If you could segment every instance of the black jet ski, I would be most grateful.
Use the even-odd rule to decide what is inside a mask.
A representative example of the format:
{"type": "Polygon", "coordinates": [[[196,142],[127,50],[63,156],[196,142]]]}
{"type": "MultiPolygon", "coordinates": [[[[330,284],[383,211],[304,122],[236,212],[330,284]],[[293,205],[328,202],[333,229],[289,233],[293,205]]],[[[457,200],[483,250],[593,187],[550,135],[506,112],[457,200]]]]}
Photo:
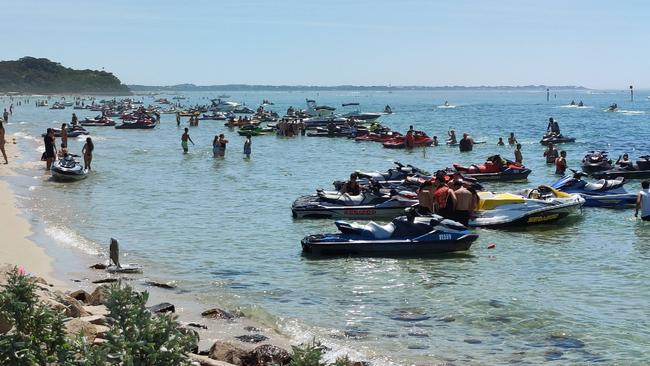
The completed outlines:
{"type": "Polygon", "coordinates": [[[545,134],[540,142],[542,145],[555,144],[553,145],[564,143],[570,143],[575,142],[576,139],[571,137],[567,137],[560,134],[545,134]]]}
{"type": "Polygon", "coordinates": [[[617,163],[612,169],[591,173],[592,177],[599,179],[613,179],[619,177],[623,177],[627,179],[645,179],[650,178],[650,156],[646,155],[644,156],[640,156],[636,163],[617,163]]]}
{"type": "Polygon", "coordinates": [[[55,181],[64,182],[74,181],[81,180],[87,177],[88,170],[83,168],[82,164],[75,160],[76,155],[69,154],[64,157],[54,162],[51,167],[52,177],[55,181]]]}
{"type": "MultiPolygon", "coordinates": [[[[395,167],[389,169],[385,172],[367,172],[357,171],[358,181],[360,185],[368,185],[370,180],[373,180],[382,185],[388,182],[399,183],[408,177],[415,176],[420,176],[428,178],[432,177],[428,172],[420,169],[409,164],[405,165],[398,161],[394,161],[395,167]]],[[[344,181],[336,181],[332,184],[339,189],[346,182],[344,181]]]]}
{"type": "MultiPolygon", "coordinates": [[[[67,133],[67,137],[72,138],[77,137],[83,135],[89,135],[89,132],[82,127],[78,126],[71,126],[66,128],[67,133]]],[[[61,137],[61,129],[56,128],[52,128],[53,134],[54,132],[54,137],[61,137]]],[[[44,133],[40,136],[45,137],[46,133],[44,133]]]]}
{"type": "Polygon", "coordinates": [[[303,252],[307,255],[319,256],[338,255],[385,256],[393,257],[406,256],[424,256],[468,250],[473,242],[477,239],[478,235],[472,233],[465,227],[457,222],[445,219],[437,215],[422,217],[415,217],[411,214],[407,216],[399,216],[386,225],[380,225],[373,222],[364,225],[342,221],[335,221],[340,233],[311,235],[304,238],[301,242],[303,252]]]}
{"type": "Polygon", "coordinates": [[[418,203],[417,195],[412,192],[406,191],[399,192],[394,190],[386,194],[377,189],[363,189],[360,195],[352,195],[335,191],[330,191],[318,190],[315,195],[302,196],[295,200],[292,206],[292,213],[294,218],[340,218],[344,217],[363,218],[375,218],[379,217],[386,218],[394,217],[403,213],[404,209],[412,206],[418,203]]]}
{"type": "Polygon", "coordinates": [[[625,180],[622,176],[615,179],[609,180],[602,179],[596,182],[588,182],[582,179],[587,174],[572,170],[573,174],[561,178],[552,184],[551,187],[563,192],[573,194],[580,194],[585,200],[584,206],[593,207],[624,208],[634,204],[636,201],[636,194],[627,192],[624,187],[625,180]]]}
{"type": "Polygon", "coordinates": [[[587,173],[591,173],[599,171],[608,170],[613,168],[611,159],[608,159],[607,152],[603,151],[589,151],[582,160],[582,171],[587,173]]]}

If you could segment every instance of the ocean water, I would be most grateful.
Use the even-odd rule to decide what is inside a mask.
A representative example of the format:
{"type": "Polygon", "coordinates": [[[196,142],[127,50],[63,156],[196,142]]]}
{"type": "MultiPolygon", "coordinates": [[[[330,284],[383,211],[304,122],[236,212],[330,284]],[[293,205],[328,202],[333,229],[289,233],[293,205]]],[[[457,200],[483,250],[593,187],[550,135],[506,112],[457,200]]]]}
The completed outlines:
{"type": "MultiPolygon", "coordinates": [[[[607,149],[614,158],[623,151],[635,156],[650,153],[650,103],[641,92],[633,104],[625,92],[561,91],[547,103],[545,92],[450,91],[444,92],[229,92],[231,99],[255,107],[264,98],[276,103],[271,108],[281,114],[291,105],[303,108],[305,97],[338,107],[345,102],[359,102],[364,111],[380,111],[389,103],[395,114],[381,117],[381,123],[404,132],[411,125],[443,140],[449,127],[489,142],[464,155],[446,145],[409,151],[386,150],[379,144],[327,138],[262,136],[253,138],[251,160],[243,159],[243,139],[219,121],[203,121],[189,132],[196,144],[183,156],[174,115],[163,115],[160,127],[146,132],[89,126],[95,145],[94,172],[84,181],[65,185],[47,180],[40,164],[26,164],[18,171],[28,177],[17,181],[25,187],[20,200],[47,225],[46,233],[63,252],[105,253],[109,236],[119,238],[127,262],[139,262],[158,277],[177,280],[180,287],[205,304],[219,303],[240,309],[299,342],[315,337],[338,349],[356,349],[377,364],[429,364],[446,361],[455,364],[553,363],[558,364],[644,364],[650,357],[650,290],[650,226],[634,220],[632,210],[584,209],[581,215],[565,223],[511,230],[476,230],[480,237],[467,253],[431,259],[400,259],[346,258],[313,260],[301,256],[300,239],[305,235],[336,230],[331,220],[293,220],[290,209],[293,199],[347,177],[353,170],[386,170],[395,159],[431,171],[456,163],[478,163],[494,152],[512,158],[512,148],[495,146],[497,139],[513,131],[523,146],[524,164],[533,170],[528,183],[485,185],[490,190],[505,191],[554,182],[553,167],[545,165],[539,140],[551,116],[557,119],[565,135],[577,137],[577,143],[560,146],[567,151],[569,167],[577,167],[586,150],[607,149]],[[224,159],[213,159],[210,142],[217,133],[225,133],[230,142],[224,159]],[[589,108],[564,108],[573,99],[583,101],[589,108]],[[622,111],[608,114],[602,110],[615,101],[622,111]],[[447,99],[456,109],[435,108],[447,99]]],[[[42,151],[40,133],[70,119],[72,109],[58,111],[35,107],[31,104],[17,107],[7,128],[8,139],[15,135],[25,160],[38,160],[42,151]]],[[[217,93],[185,93],[185,104],[208,103],[217,93]]],[[[71,151],[80,153],[84,138],[70,142],[71,151]]],[[[96,112],[76,111],[80,119],[94,116],[96,112]]],[[[639,190],[638,180],[626,185],[632,191],[639,190]]],[[[152,97],[140,97],[147,104],[154,101],[152,97]]]]}

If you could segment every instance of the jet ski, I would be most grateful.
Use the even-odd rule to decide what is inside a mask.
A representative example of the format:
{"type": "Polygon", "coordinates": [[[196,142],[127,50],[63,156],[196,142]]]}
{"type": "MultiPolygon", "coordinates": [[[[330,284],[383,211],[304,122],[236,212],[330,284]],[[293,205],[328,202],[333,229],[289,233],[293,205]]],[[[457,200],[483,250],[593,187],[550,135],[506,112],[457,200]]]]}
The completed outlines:
{"type": "Polygon", "coordinates": [[[479,206],[475,216],[470,219],[469,226],[478,227],[492,227],[525,226],[556,221],[566,217],[575,212],[583,206],[586,200],[579,195],[565,193],[546,186],[540,186],[535,189],[528,189],[513,193],[503,193],[479,192],[479,206]]]}
{"type": "Polygon", "coordinates": [[[214,112],[211,114],[205,114],[205,113],[198,119],[201,120],[226,120],[226,115],[222,112],[214,112]]]}
{"type": "Polygon", "coordinates": [[[265,128],[253,125],[247,125],[242,127],[239,131],[237,131],[240,136],[256,136],[265,135],[269,133],[273,132],[273,128],[267,127],[265,128]]]}
{"type": "Polygon", "coordinates": [[[632,193],[628,193],[623,186],[625,182],[623,177],[611,180],[602,179],[596,182],[588,182],[580,179],[587,174],[573,170],[573,175],[568,175],[554,182],[551,187],[562,192],[574,194],[580,194],[585,200],[584,206],[591,207],[623,208],[627,206],[632,205],[636,202],[636,195],[632,193]]]}
{"type": "Polygon", "coordinates": [[[52,178],[56,181],[61,182],[65,182],[81,180],[87,178],[88,170],[83,168],[82,164],[76,161],[74,158],[79,156],[68,154],[65,157],[53,162],[51,169],[52,174],[52,178]]]}
{"type": "MultiPolygon", "coordinates": [[[[395,167],[389,169],[385,172],[370,172],[356,171],[359,185],[368,185],[372,180],[373,183],[382,185],[389,182],[400,183],[406,178],[412,176],[420,176],[429,179],[431,176],[429,172],[420,169],[409,164],[405,165],[398,161],[394,161],[395,167]]],[[[346,182],[344,181],[334,181],[333,183],[337,190],[346,182]]]]}
{"type": "MultiPolygon", "coordinates": [[[[66,127],[67,135],[70,139],[71,138],[77,137],[83,135],[89,135],[89,132],[83,128],[78,126],[74,126],[76,127],[66,127]]],[[[54,137],[61,137],[61,129],[56,128],[52,128],[52,129],[54,133],[54,137]]],[[[42,137],[46,137],[46,133],[42,133],[42,137]]]]}
{"type": "Polygon", "coordinates": [[[636,163],[628,164],[617,163],[612,169],[591,173],[592,177],[599,179],[612,179],[618,177],[623,177],[627,179],[645,179],[650,178],[650,156],[646,155],[647,156],[640,156],[636,163]]]}
{"type": "Polygon", "coordinates": [[[478,235],[472,233],[465,227],[457,222],[445,219],[438,215],[419,217],[407,216],[401,216],[393,219],[390,223],[383,225],[372,222],[364,225],[342,221],[336,221],[335,223],[340,232],[332,234],[307,235],[301,242],[303,253],[315,256],[344,255],[381,256],[424,256],[468,250],[473,242],[477,239],[478,235]]]}
{"type": "Polygon", "coordinates": [[[88,118],[83,119],[85,120],[80,121],[79,125],[84,126],[115,126],[116,123],[111,119],[109,118],[96,118],[92,119],[88,118]]]}
{"type": "MultiPolygon", "coordinates": [[[[412,147],[420,147],[431,146],[434,140],[428,136],[424,132],[418,131],[414,135],[414,141],[412,147]]],[[[383,142],[383,147],[388,148],[406,148],[406,136],[399,136],[383,142]]]]}
{"type": "Polygon", "coordinates": [[[527,180],[528,175],[531,173],[531,170],[520,164],[507,160],[502,159],[500,155],[494,155],[489,157],[488,157],[485,163],[477,165],[472,165],[468,167],[464,167],[457,164],[453,164],[453,170],[459,172],[466,176],[475,178],[479,181],[518,181],[527,180]]]}
{"type": "Polygon", "coordinates": [[[388,141],[397,137],[401,137],[403,135],[398,132],[387,130],[389,131],[374,132],[366,134],[361,136],[355,137],[355,141],[362,141],[381,142],[383,143],[388,141]]]}
{"type": "Polygon", "coordinates": [[[575,142],[576,139],[571,137],[567,137],[560,134],[545,134],[541,140],[540,139],[540,143],[543,145],[554,144],[554,145],[564,143],[568,143],[575,142]]]}
{"type": "Polygon", "coordinates": [[[603,151],[589,151],[582,160],[582,171],[588,173],[599,171],[612,169],[612,161],[608,157],[607,152],[603,151]]]}
{"type": "Polygon", "coordinates": [[[363,189],[360,195],[350,195],[346,193],[341,193],[337,191],[328,191],[318,190],[316,195],[302,196],[295,200],[292,206],[292,213],[294,218],[321,218],[346,217],[363,218],[394,217],[402,213],[404,209],[412,206],[418,203],[417,195],[412,192],[404,191],[401,192],[393,191],[388,194],[381,193],[379,189],[363,189]]]}
{"type": "Polygon", "coordinates": [[[158,124],[159,123],[155,120],[149,119],[143,119],[145,120],[141,120],[134,122],[124,122],[120,125],[116,125],[115,128],[118,129],[151,129],[155,128],[158,124]]]}
{"type": "Polygon", "coordinates": [[[618,105],[615,103],[611,105],[604,111],[609,112],[617,112],[618,110],[618,105]]]}

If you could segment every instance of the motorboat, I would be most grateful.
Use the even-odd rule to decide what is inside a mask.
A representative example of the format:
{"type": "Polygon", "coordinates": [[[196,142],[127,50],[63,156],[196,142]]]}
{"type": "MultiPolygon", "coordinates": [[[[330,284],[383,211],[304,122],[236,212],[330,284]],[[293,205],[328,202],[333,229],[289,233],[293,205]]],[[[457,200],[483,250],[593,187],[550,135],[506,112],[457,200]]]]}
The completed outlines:
{"type": "Polygon", "coordinates": [[[255,112],[255,110],[245,106],[238,106],[232,110],[233,113],[242,114],[254,114],[255,112]]]}
{"type": "Polygon", "coordinates": [[[611,159],[608,159],[607,152],[603,151],[591,151],[586,154],[582,160],[581,167],[583,172],[587,173],[591,173],[599,171],[608,170],[613,168],[611,159]]]}
{"type": "Polygon", "coordinates": [[[587,175],[585,173],[572,170],[573,174],[561,178],[552,184],[551,187],[562,192],[574,194],[580,194],[585,200],[584,206],[593,207],[624,208],[634,204],[636,201],[636,194],[627,192],[624,187],[625,180],[622,176],[615,179],[609,180],[602,179],[595,182],[587,182],[581,178],[587,175]]]}
{"type": "Polygon", "coordinates": [[[522,165],[506,159],[502,159],[500,155],[494,155],[487,158],[485,163],[470,165],[469,167],[465,167],[458,164],[453,164],[453,170],[461,173],[465,176],[476,178],[479,181],[526,181],[531,171],[531,170],[522,165]]]}
{"type": "Polygon", "coordinates": [[[341,107],[351,107],[355,108],[351,111],[343,114],[341,116],[346,118],[350,118],[361,121],[366,122],[373,122],[383,115],[381,113],[365,112],[361,112],[359,108],[360,104],[358,103],[344,103],[341,107]]]}
{"type": "Polygon", "coordinates": [[[307,99],[306,100],[307,109],[302,112],[312,117],[329,117],[334,116],[334,112],[336,108],[330,106],[322,105],[317,105],[315,100],[307,99]]]}
{"type": "Polygon", "coordinates": [[[234,110],[240,106],[240,104],[235,102],[226,101],[220,98],[217,98],[212,100],[212,110],[215,111],[229,112],[234,110]]]}
{"type": "Polygon", "coordinates": [[[88,170],[83,168],[82,164],[75,160],[75,155],[68,154],[64,157],[52,163],[51,171],[53,180],[60,182],[78,181],[87,178],[88,170]]]}
{"type": "Polygon", "coordinates": [[[56,102],[49,108],[54,110],[57,109],[65,109],[65,105],[62,103],[56,102]]]}
{"type": "Polygon", "coordinates": [[[384,107],[384,113],[387,114],[391,114],[393,113],[392,109],[389,105],[386,105],[385,109],[384,107]]]}
{"type": "Polygon", "coordinates": [[[303,252],[307,255],[322,256],[351,255],[374,256],[425,256],[469,250],[472,244],[478,237],[462,225],[454,221],[445,219],[438,215],[419,217],[407,216],[395,217],[390,223],[383,225],[372,222],[366,224],[350,223],[343,221],[334,222],[340,233],[310,235],[305,237],[301,242],[303,252]]]}
{"type": "Polygon", "coordinates": [[[556,221],[564,218],[578,211],[584,204],[586,200],[579,195],[564,193],[547,186],[540,186],[536,188],[512,193],[502,193],[482,192],[478,193],[480,199],[477,212],[469,221],[469,226],[483,227],[525,226],[556,221]]]}
{"type": "MultiPolygon", "coordinates": [[[[426,133],[420,131],[416,131],[413,135],[414,141],[412,147],[422,147],[431,146],[433,143],[433,139],[429,137],[426,133]]],[[[407,148],[406,140],[407,136],[399,136],[383,142],[383,148],[407,148]]]]}
{"type": "Polygon", "coordinates": [[[413,192],[405,191],[400,192],[394,191],[388,194],[381,193],[379,189],[365,189],[358,195],[351,195],[347,193],[341,193],[337,191],[330,191],[318,190],[315,195],[311,195],[299,197],[292,205],[292,213],[294,218],[340,218],[344,217],[363,218],[389,218],[394,217],[403,213],[404,209],[412,206],[418,203],[417,197],[413,192]]]}
{"type": "Polygon", "coordinates": [[[623,177],[627,179],[645,179],[650,178],[650,156],[646,155],[644,156],[640,156],[636,163],[616,163],[612,169],[595,172],[590,175],[597,179],[610,179],[618,177],[623,177]]]}
{"type": "Polygon", "coordinates": [[[560,134],[556,134],[552,133],[551,134],[547,134],[543,135],[543,138],[539,141],[543,145],[547,145],[552,144],[554,145],[564,143],[570,143],[575,142],[576,139],[571,137],[564,136],[560,134]]]}
{"type": "Polygon", "coordinates": [[[222,112],[214,112],[211,114],[203,114],[202,117],[198,118],[201,120],[226,120],[226,115],[222,112]]]}

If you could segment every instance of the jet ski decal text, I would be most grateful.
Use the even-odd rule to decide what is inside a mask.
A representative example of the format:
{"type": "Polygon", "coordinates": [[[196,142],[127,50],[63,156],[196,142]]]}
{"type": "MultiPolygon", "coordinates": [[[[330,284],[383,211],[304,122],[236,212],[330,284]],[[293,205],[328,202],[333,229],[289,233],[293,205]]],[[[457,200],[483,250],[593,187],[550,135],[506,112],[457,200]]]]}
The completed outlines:
{"type": "Polygon", "coordinates": [[[537,216],[536,216],[528,218],[527,222],[530,223],[535,223],[553,220],[559,218],[559,214],[551,214],[553,215],[537,216]]]}
{"type": "Polygon", "coordinates": [[[349,215],[374,215],[376,212],[376,210],[372,209],[362,209],[358,210],[350,209],[346,209],[345,211],[344,209],[344,214],[349,215]]]}

